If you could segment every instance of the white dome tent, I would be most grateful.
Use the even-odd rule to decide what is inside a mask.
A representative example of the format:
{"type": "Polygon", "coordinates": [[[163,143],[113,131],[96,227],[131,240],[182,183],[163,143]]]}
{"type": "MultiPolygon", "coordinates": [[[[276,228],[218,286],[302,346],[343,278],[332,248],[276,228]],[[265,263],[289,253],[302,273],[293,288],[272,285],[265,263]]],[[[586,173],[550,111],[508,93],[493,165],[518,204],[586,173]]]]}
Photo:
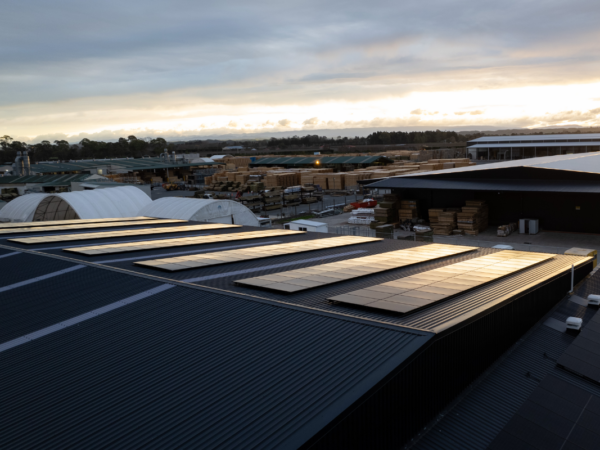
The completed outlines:
{"type": "Polygon", "coordinates": [[[229,200],[219,200],[197,199],[175,197],[166,197],[154,201],[140,210],[138,215],[156,218],[189,220],[192,221],[243,225],[259,227],[260,225],[258,220],[252,211],[245,206],[237,202],[229,200]]]}
{"type": "Polygon", "coordinates": [[[88,190],[67,193],[47,194],[28,194],[17,198],[13,200],[0,210],[0,221],[23,222],[50,220],[83,219],[133,217],[137,216],[140,209],[153,202],[145,193],[135,187],[124,186],[107,189],[88,190]]]}

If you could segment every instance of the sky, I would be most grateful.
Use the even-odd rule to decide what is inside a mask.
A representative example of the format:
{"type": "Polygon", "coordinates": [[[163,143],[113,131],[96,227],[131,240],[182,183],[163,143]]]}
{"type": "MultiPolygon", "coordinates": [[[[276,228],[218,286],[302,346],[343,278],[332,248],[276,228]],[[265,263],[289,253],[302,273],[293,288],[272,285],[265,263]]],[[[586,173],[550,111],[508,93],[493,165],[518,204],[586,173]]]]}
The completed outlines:
{"type": "Polygon", "coordinates": [[[421,0],[237,1],[202,2],[187,0],[114,0],[78,1],[4,0],[0,24],[0,134],[33,143],[46,139],[66,139],[73,144],[85,137],[108,140],[133,134],[139,138],[160,136],[172,139],[215,137],[222,135],[298,131],[298,135],[310,134],[312,130],[385,127],[447,129],[470,127],[531,128],[554,126],[600,126],[600,10],[596,0],[531,1],[527,0],[421,0]]]}

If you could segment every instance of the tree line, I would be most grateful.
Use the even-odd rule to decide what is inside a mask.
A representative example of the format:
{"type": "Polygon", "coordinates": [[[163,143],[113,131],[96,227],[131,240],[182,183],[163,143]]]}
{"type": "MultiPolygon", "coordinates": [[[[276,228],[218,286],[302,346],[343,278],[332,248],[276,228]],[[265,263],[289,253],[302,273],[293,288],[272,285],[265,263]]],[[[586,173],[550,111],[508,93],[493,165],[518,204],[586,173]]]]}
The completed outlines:
{"type": "MultiPolygon", "coordinates": [[[[72,144],[65,140],[56,140],[52,142],[45,140],[33,145],[28,145],[24,142],[14,140],[8,135],[0,137],[0,145],[2,152],[1,162],[13,162],[17,151],[28,150],[30,159],[32,163],[51,160],[66,161],[80,159],[95,159],[152,156],[157,156],[166,149],[175,151],[182,143],[169,143],[162,137],[153,138],[139,139],[132,135],[125,138],[120,138],[115,142],[96,141],[85,138],[76,144],[72,144]]],[[[435,130],[419,132],[389,132],[385,131],[375,132],[365,137],[341,137],[333,138],[315,135],[297,136],[254,141],[224,142],[207,141],[211,146],[209,151],[218,152],[223,146],[232,145],[247,145],[272,149],[281,148],[301,148],[378,145],[416,144],[445,142],[449,143],[464,142],[481,136],[484,134],[465,135],[450,131],[435,130]]],[[[193,142],[202,145],[202,140],[193,142]]]]}
{"type": "Polygon", "coordinates": [[[0,146],[2,151],[1,162],[13,162],[16,157],[17,151],[27,150],[32,163],[44,161],[66,161],[80,159],[105,159],[131,157],[138,158],[145,156],[157,156],[171,146],[166,140],[160,137],[152,139],[138,139],[133,135],[126,138],[121,138],[116,142],[110,142],[96,141],[85,138],[77,144],[71,144],[65,140],[56,140],[52,142],[45,140],[33,145],[28,145],[24,142],[13,140],[9,135],[0,137],[0,146]]]}

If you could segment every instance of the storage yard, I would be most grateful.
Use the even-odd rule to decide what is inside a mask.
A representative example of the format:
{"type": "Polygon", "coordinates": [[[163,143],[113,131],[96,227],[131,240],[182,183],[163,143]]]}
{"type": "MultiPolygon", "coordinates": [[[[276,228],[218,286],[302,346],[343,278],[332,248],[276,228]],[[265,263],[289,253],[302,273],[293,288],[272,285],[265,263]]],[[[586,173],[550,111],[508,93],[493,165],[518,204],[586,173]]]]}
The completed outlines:
{"type": "MultiPolygon", "coordinates": [[[[528,252],[351,236],[344,236],[177,220],[172,223],[140,217],[122,218],[120,222],[64,222],[65,231],[55,229],[54,221],[0,225],[0,268],[5,276],[0,283],[0,358],[3,368],[0,447],[55,447],[71,441],[85,447],[101,444],[107,446],[172,444],[184,437],[188,445],[242,448],[394,448],[435,438],[422,433],[516,342],[563,299],[573,283],[577,286],[595,266],[594,257],[528,252]]],[[[491,428],[480,413],[476,433],[491,443],[511,417],[491,428]]],[[[388,205],[410,210],[414,203],[388,198],[388,205]]]]}

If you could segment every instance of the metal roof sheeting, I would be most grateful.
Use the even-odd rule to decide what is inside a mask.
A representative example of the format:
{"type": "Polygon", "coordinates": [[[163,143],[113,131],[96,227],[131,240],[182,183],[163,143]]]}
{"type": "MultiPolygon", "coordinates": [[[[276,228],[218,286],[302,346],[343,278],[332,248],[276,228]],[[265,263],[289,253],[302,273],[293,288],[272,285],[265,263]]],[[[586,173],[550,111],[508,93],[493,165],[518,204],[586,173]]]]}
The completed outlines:
{"type": "Polygon", "coordinates": [[[468,149],[491,148],[522,148],[537,147],[575,147],[596,146],[600,146],[600,139],[593,142],[556,142],[534,143],[498,143],[500,144],[488,143],[489,144],[484,143],[473,145],[468,147],[468,149]]]}
{"type": "MultiPolygon", "coordinates": [[[[298,448],[357,401],[429,340],[432,336],[357,322],[185,287],[176,287],[0,353],[2,389],[0,393],[0,448],[62,447],[73,445],[85,448],[134,446],[236,448],[298,448]]],[[[55,301],[64,286],[57,278],[53,285],[45,284],[39,292],[38,302],[55,301]]],[[[72,279],[69,288],[75,291],[84,287],[85,279],[72,279]]]]}
{"type": "Polygon", "coordinates": [[[493,163],[489,163],[466,167],[433,171],[413,174],[401,175],[389,178],[369,184],[370,187],[387,188],[396,188],[394,180],[412,178],[427,178],[432,179],[441,178],[448,174],[465,173],[465,178],[468,178],[468,174],[472,172],[491,171],[499,169],[516,168],[524,167],[525,168],[548,169],[580,172],[600,174],[600,154],[599,152],[568,155],[562,155],[514,160],[493,163]]]}
{"type": "Polygon", "coordinates": [[[583,133],[581,134],[561,134],[539,135],[526,135],[504,136],[484,136],[467,142],[495,141],[523,141],[527,140],[538,141],[567,140],[577,140],[592,139],[600,142],[600,133],[583,133]]]}
{"type": "Polygon", "coordinates": [[[405,189],[462,190],[497,191],[540,192],[585,193],[600,193],[600,183],[592,181],[562,180],[526,180],[520,179],[516,180],[506,179],[434,179],[418,178],[392,177],[369,185],[369,187],[379,187],[405,189]]]}
{"type": "Polygon", "coordinates": [[[39,175],[17,176],[0,177],[0,184],[14,184],[37,183],[42,183],[49,186],[57,185],[70,185],[70,183],[84,181],[92,175],[90,174],[68,174],[66,175],[39,175]]]}

